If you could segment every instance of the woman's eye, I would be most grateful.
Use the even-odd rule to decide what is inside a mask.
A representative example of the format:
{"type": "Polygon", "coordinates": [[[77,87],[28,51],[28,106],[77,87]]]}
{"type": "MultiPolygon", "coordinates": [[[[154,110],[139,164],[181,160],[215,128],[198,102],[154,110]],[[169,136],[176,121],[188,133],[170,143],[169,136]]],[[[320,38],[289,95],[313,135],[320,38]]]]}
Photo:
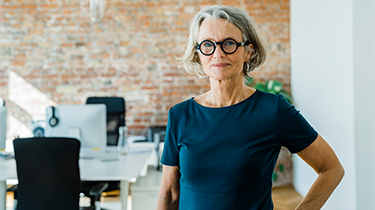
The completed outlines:
{"type": "Polygon", "coordinates": [[[223,44],[227,46],[229,46],[237,44],[233,41],[227,41],[223,44]]]}
{"type": "Polygon", "coordinates": [[[209,42],[204,42],[203,45],[205,47],[213,47],[213,44],[209,42]]]}

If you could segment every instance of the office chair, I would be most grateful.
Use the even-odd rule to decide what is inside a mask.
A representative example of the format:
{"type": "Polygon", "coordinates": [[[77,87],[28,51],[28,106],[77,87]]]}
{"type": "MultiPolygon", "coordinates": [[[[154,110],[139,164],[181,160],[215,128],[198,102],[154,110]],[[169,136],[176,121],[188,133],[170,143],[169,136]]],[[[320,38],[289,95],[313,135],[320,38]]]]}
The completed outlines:
{"type": "MultiPolygon", "coordinates": [[[[94,209],[97,207],[93,206],[86,208],[79,208],[79,197],[81,184],[80,180],[79,161],[80,143],[77,139],[71,138],[61,138],[55,137],[51,138],[36,137],[32,138],[27,138],[15,139],[13,143],[19,183],[17,187],[18,200],[16,210],[47,210],[53,209],[55,210],[94,209]]],[[[99,197],[107,186],[107,183],[100,183],[90,190],[92,195],[99,197]]]]}
{"type": "Polygon", "coordinates": [[[107,108],[107,145],[110,146],[116,146],[118,145],[119,135],[119,128],[125,126],[125,102],[124,98],[120,97],[90,97],[86,99],[86,104],[105,104],[107,108]]]}
{"type": "MultiPolygon", "coordinates": [[[[123,142],[124,141],[126,133],[121,136],[120,131],[125,128],[125,102],[124,98],[120,97],[90,97],[86,99],[86,104],[105,104],[107,108],[107,146],[116,146],[119,144],[119,140],[121,137],[123,142]]],[[[83,181],[82,184],[82,191],[86,196],[90,198],[92,205],[96,201],[98,201],[94,199],[101,199],[89,195],[89,189],[97,183],[96,181],[83,181]]],[[[109,184],[105,192],[111,191],[119,189],[120,181],[102,181],[109,184]]]]}

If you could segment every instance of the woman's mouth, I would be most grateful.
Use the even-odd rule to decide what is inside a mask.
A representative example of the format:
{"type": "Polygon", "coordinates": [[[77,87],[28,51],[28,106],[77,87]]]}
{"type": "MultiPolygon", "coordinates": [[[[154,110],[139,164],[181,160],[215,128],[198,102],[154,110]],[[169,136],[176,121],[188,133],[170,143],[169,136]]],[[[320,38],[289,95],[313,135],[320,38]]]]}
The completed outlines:
{"type": "Polygon", "coordinates": [[[215,63],[211,66],[218,68],[223,68],[229,65],[228,63],[215,63]]]}

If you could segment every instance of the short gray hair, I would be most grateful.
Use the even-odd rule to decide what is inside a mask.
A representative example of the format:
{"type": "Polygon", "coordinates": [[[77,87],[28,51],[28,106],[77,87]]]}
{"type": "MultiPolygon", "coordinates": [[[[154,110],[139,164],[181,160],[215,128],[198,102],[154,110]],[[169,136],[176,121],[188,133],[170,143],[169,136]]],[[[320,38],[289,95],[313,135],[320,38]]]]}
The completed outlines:
{"type": "Polygon", "coordinates": [[[187,72],[195,74],[201,77],[207,77],[200,62],[196,48],[198,37],[199,28],[204,20],[209,18],[224,19],[231,23],[240,29],[244,37],[244,41],[249,40],[253,47],[253,52],[251,58],[244,63],[243,71],[245,78],[250,77],[250,73],[256,68],[260,66],[265,62],[267,55],[267,43],[265,34],[261,30],[256,22],[247,13],[240,9],[221,5],[216,5],[212,6],[206,6],[194,16],[189,29],[190,33],[187,42],[187,47],[183,56],[179,58],[179,67],[184,68],[187,72]]]}

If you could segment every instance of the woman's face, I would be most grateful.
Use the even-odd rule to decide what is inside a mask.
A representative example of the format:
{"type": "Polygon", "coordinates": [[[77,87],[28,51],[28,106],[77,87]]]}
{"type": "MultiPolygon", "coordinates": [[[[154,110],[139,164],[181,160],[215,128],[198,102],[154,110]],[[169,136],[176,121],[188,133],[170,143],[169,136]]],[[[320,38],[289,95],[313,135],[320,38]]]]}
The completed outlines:
{"type": "MultiPolygon", "coordinates": [[[[215,50],[213,54],[208,56],[204,55],[200,52],[198,52],[199,58],[203,67],[204,71],[210,78],[218,80],[235,79],[243,79],[243,75],[242,71],[244,62],[251,58],[251,51],[246,50],[246,47],[252,48],[252,45],[246,46],[240,46],[233,54],[228,54],[224,53],[220,46],[221,45],[217,45],[215,50]]],[[[210,18],[203,21],[200,27],[198,34],[198,41],[199,45],[203,40],[209,40],[213,42],[221,42],[226,39],[230,38],[234,40],[238,43],[244,42],[243,36],[241,30],[231,23],[226,21],[225,19],[218,19],[210,18]]]]}

